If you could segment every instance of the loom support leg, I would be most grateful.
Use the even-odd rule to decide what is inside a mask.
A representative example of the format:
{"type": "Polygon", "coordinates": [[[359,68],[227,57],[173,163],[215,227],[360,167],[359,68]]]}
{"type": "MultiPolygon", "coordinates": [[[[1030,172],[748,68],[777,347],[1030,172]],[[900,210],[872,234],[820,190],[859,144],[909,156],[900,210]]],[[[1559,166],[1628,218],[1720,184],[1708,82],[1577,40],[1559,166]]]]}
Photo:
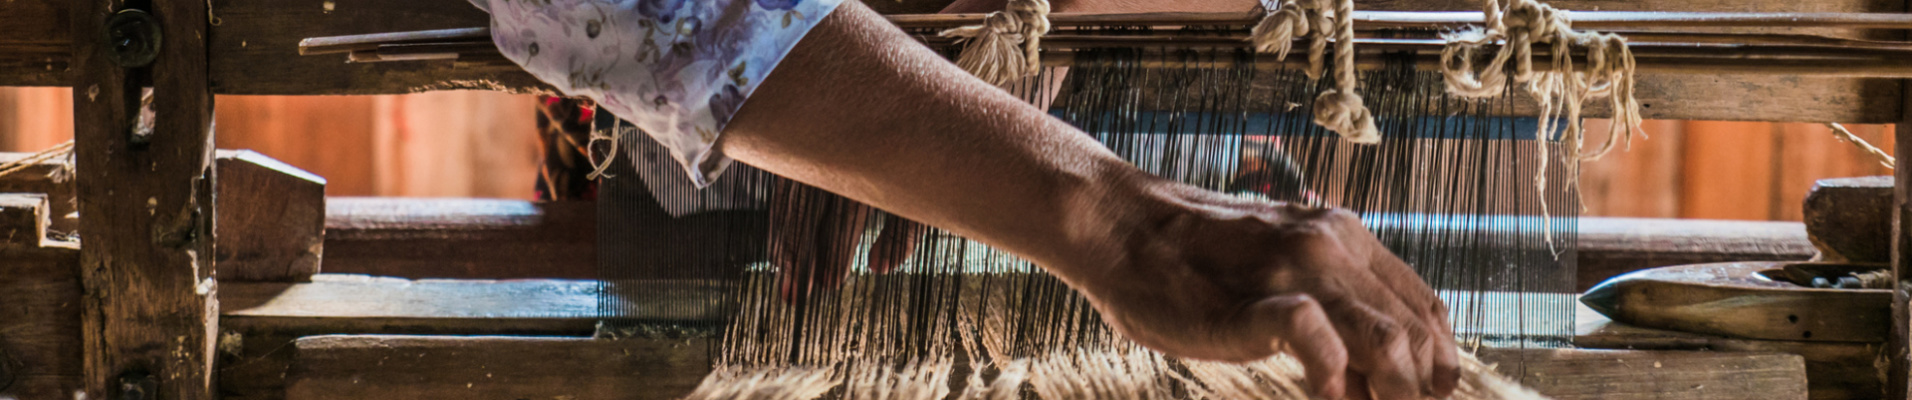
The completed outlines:
{"type": "MultiPolygon", "coordinates": [[[[1886,347],[1889,367],[1886,383],[1886,399],[1912,399],[1912,363],[1912,295],[1907,291],[1912,291],[1912,254],[1912,217],[1912,168],[1896,168],[1894,174],[1895,178],[1893,208],[1891,265],[1894,272],[1893,302],[1891,306],[1892,324],[1886,347]]],[[[1901,100],[1903,109],[1902,120],[1895,127],[1895,155],[1912,154],[1912,100],[1912,81],[1901,81],[1903,93],[1901,100]]]]}

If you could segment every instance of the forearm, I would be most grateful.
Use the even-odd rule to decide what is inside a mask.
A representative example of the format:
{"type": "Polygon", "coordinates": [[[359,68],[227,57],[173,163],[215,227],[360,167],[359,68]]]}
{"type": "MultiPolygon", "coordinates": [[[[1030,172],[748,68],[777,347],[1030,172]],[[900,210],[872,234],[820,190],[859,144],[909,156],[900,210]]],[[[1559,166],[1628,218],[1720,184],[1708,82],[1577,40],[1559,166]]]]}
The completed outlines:
{"type": "Polygon", "coordinates": [[[1021,254],[1053,268],[1058,259],[1076,264],[1102,255],[1096,247],[1123,244],[1121,235],[1154,217],[1147,212],[1174,187],[1134,169],[1082,133],[1010,95],[963,72],[886,23],[861,5],[847,2],[802,40],[735,116],[721,140],[724,152],[741,161],[933,225],[1021,254]]]}

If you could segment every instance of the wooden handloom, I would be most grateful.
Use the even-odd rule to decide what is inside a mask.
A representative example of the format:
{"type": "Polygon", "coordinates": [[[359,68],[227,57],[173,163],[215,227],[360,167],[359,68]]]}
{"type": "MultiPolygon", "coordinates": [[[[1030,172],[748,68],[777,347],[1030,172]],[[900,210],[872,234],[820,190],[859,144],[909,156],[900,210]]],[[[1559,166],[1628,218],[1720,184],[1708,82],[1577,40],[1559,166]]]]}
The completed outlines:
{"type": "MultiPolygon", "coordinates": [[[[593,222],[588,204],[335,198],[317,209],[256,211],[242,192],[294,192],[310,197],[314,179],[268,161],[212,152],[211,112],[215,94],[315,95],[384,94],[463,89],[541,92],[544,85],[513,67],[493,62],[342,63],[335,57],[300,57],[298,42],[313,37],[486,26],[488,17],[462,0],[303,0],[203,1],[155,0],[148,2],[0,2],[0,85],[73,87],[78,175],[68,182],[28,173],[1,178],[0,200],[0,310],[0,399],[108,398],[187,399],[674,398],[699,382],[708,363],[700,340],[591,340],[596,311],[592,274],[593,222]],[[264,240],[223,215],[313,216],[320,209],[325,229],[318,268],[202,256],[264,240]],[[108,18],[126,7],[149,10],[159,45],[151,65],[124,69],[108,56],[108,18]],[[142,85],[155,89],[157,124],[152,136],[129,135],[142,85]],[[48,230],[76,232],[86,245],[48,238],[48,230]],[[505,275],[528,265],[546,266],[549,273],[505,275]]],[[[1610,326],[1586,316],[1575,342],[1587,348],[1657,348],[1674,350],[1541,350],[1557,361],[1530,367],[1522,381],[1560,398],[1763,397],[1807,393],[1806,364],[1870,361],[1870,345],[1797,346],[1610,326]]],[[[1896,123],[1899,154],[1912,147],[1912,88],[1899,79],[1816,75],[1655,74],[1645,70],[1638,89],[1646,117],[1660,119],[1896,123]]],[[[1581,222],[1580,286],[1644,267],[1708,261],[1804,259],[1813,252],[1797,224],[1588,218],[1581,222]]],[[[1902,13],[1909,5],[1899,0],[1628,2],[1554,1],[1562,9],[1799,13],[1902,13]]],[[[1903,281],[1894,302],[1884,387],[1890,398],[1912,398],[1908,299],[1903,281]]],[[[1475,10],[1474,1],[1361,1],[1362,11],[1475,10]]],[[[946,1],[869,2],[887,14],[934,12],[946,1]]],[[[1874,76],[1907,77],[1905,66],[1882,62],[1874,76]]],[[[1899,185],[1896,223],[1905,224],[1909,190],[1899,185]]],[[[1832,392],[1813,381],[1813,397],[1835,398],[1867,391],[1832,392]]],[[[1813,34],[1850,37],[1858,30],[1824,26],[1813,34]]],[[[1868,31],[1866,39],[1900,40],[1902,31],[1868,31]]],[[[1912,254],[1912,239],[1900,232],[1894,254],[1912,254]]],[[[1912,273],[1912,261],[1896,256],[1895,271],[1912,273]]],[[[277,256],[288,259],[316,258],[317,250],[277,256]]],[[[123,35],[140,35],[137,27],[118,26],[123,35]]],[[[1881,24],[1907,22],[1891,14],[1881,24]]]]}

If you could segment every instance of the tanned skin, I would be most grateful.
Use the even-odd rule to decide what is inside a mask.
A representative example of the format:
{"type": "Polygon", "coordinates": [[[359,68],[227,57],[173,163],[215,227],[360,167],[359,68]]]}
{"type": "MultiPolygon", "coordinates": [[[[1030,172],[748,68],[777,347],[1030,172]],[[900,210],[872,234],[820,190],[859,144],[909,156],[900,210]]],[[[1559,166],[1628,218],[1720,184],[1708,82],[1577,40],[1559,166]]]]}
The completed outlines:
{"type": "MultiPolygon", "coordinates": [[[[1408,266],[1388,251],[1348,211],[1243,200],[1151,176],[1124,162],[1080,131],[971,76],[917,43],[859,2],[844,3],[808,34],[744,105],[719,140],[724,152],[740,161],[1010,251],[1041,265],[1089,298],[1110,324],[1130,339],[1171,356],[1242,362],[1286,352],[1301,360],[1316,394],[1323,397],[1407,399],[1451,394],[1458,377],[1457,357],[1445,306],[1408,266]]],[[[1145,11],[1149,3],[1121,2],[1145,11]]]]}

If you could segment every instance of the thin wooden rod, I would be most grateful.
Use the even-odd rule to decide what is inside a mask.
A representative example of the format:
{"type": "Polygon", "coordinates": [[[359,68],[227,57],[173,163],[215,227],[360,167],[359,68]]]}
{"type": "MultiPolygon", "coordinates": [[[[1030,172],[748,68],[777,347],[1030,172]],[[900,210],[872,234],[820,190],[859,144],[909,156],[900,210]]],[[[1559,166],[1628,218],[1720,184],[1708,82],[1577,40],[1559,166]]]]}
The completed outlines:
{"type": "Polygon", "coordinates": [[[376,50],[381,45],[444,42],[475,40],[491,41],[489,29],[484,27],[384,33],[306,38],[299,43],[299,55],[312,55],[342,53],[357,51],[376,50]]]}
{"type": "MultiPolygon", "coordinates": [[[[1912,78],[1912,60],[1880,59],[1856,60],[1798,59],[1771,60],[1749,63],[1739,59],[1696,57],[1648,57],[1636,59],[1636,70],[1642,73],[1657,74],[1750,74],[1829,77],[1912,78]]],[[[1240,64],[1240,60],[1225,56],[1196,59],[1179,59],[1172,57],[1146,56],[1128,62],[1139,67],[1172,68],[1196,66],[1219,67],[1231,67],[1240,64]]],[[[1042,61],[1045,66],[1087,66],[1089,62],[1115,62],[1108,60],[1092,61],[1079,59],[1076,51],[1051,51],[1044,54],[1042,61]]],[[[1279,61],[1269,57],[1260,57],[1250,61],[1258,67],[1265,69],[1283,69],[1306,68],[1306,57],[1292,57],[1279,61]]],[[[1394,57],[1383,57],[1379,54],[1365,54],[1357,58],[1356,67],[1362,69],[1378,69],[1386,67],[1394,57]]],[[[1441,67],[1438,55],[1421,54],[1412,56],[1412,61],[1416,69],[1435,70],[1441,67]]],[[[1533,65],[1536,69],[1548,70],[1552,69],[1551,58],[1543,54],[1536,54],[1533,65]]]]}
{"type": "MultiPolygon", "coordinates": [[[[1630,27],[1815,27],[1893,29],[1912,29],[1912,14],[1882,13],[1723,13],[1631,11],[1567,11],[1575,27],[1596,29],[1630,27]]],[[[1050,14],[1050,24],[1056,27],[1111,26],[1209,26],[1216,25],[1246,27],[1258,22],[1262,16],[1256,13],[1224,12],[1220,13],[1050,14]]],[[[1483,17],[1479,11],[1425,12],[1387,11],[1355,11],[1354,20],[1357,29],[1412,28],[1447,28],[1481,24],[1483,17]]],[[[889,16],[892,22],[905,29],[940,29],[981,23],[985,14],[919,14],[889,16]]]]}

